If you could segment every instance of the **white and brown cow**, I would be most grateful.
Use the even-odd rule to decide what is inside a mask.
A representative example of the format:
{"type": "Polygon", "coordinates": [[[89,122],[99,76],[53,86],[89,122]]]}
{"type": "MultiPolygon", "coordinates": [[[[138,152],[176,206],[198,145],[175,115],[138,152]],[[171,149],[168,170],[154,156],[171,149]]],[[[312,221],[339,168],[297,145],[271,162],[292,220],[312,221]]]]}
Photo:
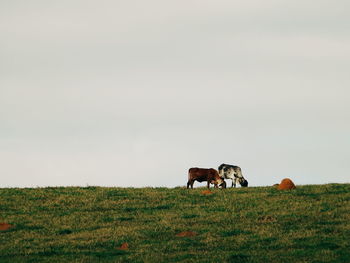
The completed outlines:
{"type": "Polygon", "coordinates": [[[247,187],[248,185],[248,181],[243,177],[241,169],[239,166],[232,165],[226,164],[221,164],[218,168],[219,174],[221,178],[226,179],[231,179],[232,181],[232,186],[236,187],[236,183],[239,182],[239,184],[243,187],[247,187]]]}
{"type": "Polygon", "coordinates": [[[199,168],[195,167],[197,168],[190,168],[188,172],[188,178],[187,187],[188,189],[190,185],[192,189],[193,187],[194,181],[202,182],[205,181],[207,182],[207,186],[209,189],[210,185],[210,184],[214,184],[214,187],[217,188],[220,186],[223,188],[226,188],[226,184],[224,180],[220,176],[217,170],[216,170],[212,168],[208,169],[204,168],[199,168]]]}

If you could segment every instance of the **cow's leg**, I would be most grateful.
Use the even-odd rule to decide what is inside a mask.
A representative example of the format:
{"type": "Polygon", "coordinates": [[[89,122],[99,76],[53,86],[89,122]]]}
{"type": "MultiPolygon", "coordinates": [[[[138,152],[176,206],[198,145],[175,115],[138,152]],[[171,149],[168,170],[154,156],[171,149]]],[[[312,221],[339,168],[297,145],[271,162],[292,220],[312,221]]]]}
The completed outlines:
{"type": "Polygon", "coordinates": [[[236,181],[232,178],[231,177],[232,183],[231,188],[234,187],[236,187],[236,184],[233,182],[236,181]]]}
{"type": "Polygon", "coordinates": [[[232,184],[234,187],[235,189],[236,187],[236,183],[237,185],[238,178],[234,177],[236,178],[232,179],[232,184]]]}
{"type": "Polygon", "coordinates": [[[187,184],[187,189],[188,189],[190,185],[193,190],[193,188],[194,180],[189,180],[187,184]]]}
{"type": "Polygon", "coordinates": [[[207,187],[209,190],[210,186],[210,180],[208,180],[207,183],[207,187]]]}
{"type": "Polygon", "coordinates": [[[242,182],[244,182],[244,178],[242,177],[238,179],[239,184],[242,186],[242,182]]]}
{"type": "Polygon", "coordinates": [[[191,189],[193,189],[194,181],[195,180],[191,181],[191,189]]]}

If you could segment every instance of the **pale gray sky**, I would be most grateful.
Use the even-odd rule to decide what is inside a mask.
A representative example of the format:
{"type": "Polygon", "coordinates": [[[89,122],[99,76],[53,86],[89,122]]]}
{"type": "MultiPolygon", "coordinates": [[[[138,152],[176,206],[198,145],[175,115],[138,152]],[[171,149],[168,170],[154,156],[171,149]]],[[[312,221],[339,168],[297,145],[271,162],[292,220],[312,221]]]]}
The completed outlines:
{"type": "Polygon", "coordinates": [[[70,185],[131,186],[173,186],[186,185],[188,167],[217,167],[223,162],[240,165],[251,186],[271,185],[288,176],[297,184],[320,184],[332,182],[350,182],[350,76],[350,32],[349,1],[284,1],[278,0],[256,1],[190,1],[85,1],[13,1],[0,1],[0,187],[66,186],[70,185]]]}

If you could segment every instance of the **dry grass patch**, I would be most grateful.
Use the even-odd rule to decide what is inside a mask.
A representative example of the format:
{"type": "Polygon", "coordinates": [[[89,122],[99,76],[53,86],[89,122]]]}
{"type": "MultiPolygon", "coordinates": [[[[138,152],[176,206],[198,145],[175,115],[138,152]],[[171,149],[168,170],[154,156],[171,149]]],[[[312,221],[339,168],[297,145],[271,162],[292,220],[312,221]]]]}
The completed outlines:
{"type": "Polygon", "coordinates": [[[181,232],[175,235],[178,237],[192,237],[197,235],[197,233],[192,231],[185,231],[181,232]]]}
{"type": "Polygon", "coordinates": [[[200,193],[203,195],[209,195],[214,194],[212,191],[208,190],[205,190],[200,193]]]}
{"type": "Polygon", "coordinates": [[[117,249],[122,250],[128,250],[129,248],[129,244],[127,242],[123,242],[125,243],[122,243],[120,247],[117,249]]]}
{"type": "Polygon", "coordinates": [[[0,223],[0,231],[5,231],[10,229],[14,227],[13,225],[6,223],[0,223]]]}

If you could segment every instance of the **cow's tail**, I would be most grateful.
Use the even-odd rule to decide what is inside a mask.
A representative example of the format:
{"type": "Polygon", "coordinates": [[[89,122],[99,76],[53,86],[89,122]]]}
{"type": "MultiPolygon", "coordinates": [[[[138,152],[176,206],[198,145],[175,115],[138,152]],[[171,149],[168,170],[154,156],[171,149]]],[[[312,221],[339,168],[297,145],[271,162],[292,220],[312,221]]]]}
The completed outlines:
{"type": "Polygon", "coordinates": [[[190,181],[190,177],[191,171],[192,168],[191,167],[188,171],[188,181],[190,181]]]}

